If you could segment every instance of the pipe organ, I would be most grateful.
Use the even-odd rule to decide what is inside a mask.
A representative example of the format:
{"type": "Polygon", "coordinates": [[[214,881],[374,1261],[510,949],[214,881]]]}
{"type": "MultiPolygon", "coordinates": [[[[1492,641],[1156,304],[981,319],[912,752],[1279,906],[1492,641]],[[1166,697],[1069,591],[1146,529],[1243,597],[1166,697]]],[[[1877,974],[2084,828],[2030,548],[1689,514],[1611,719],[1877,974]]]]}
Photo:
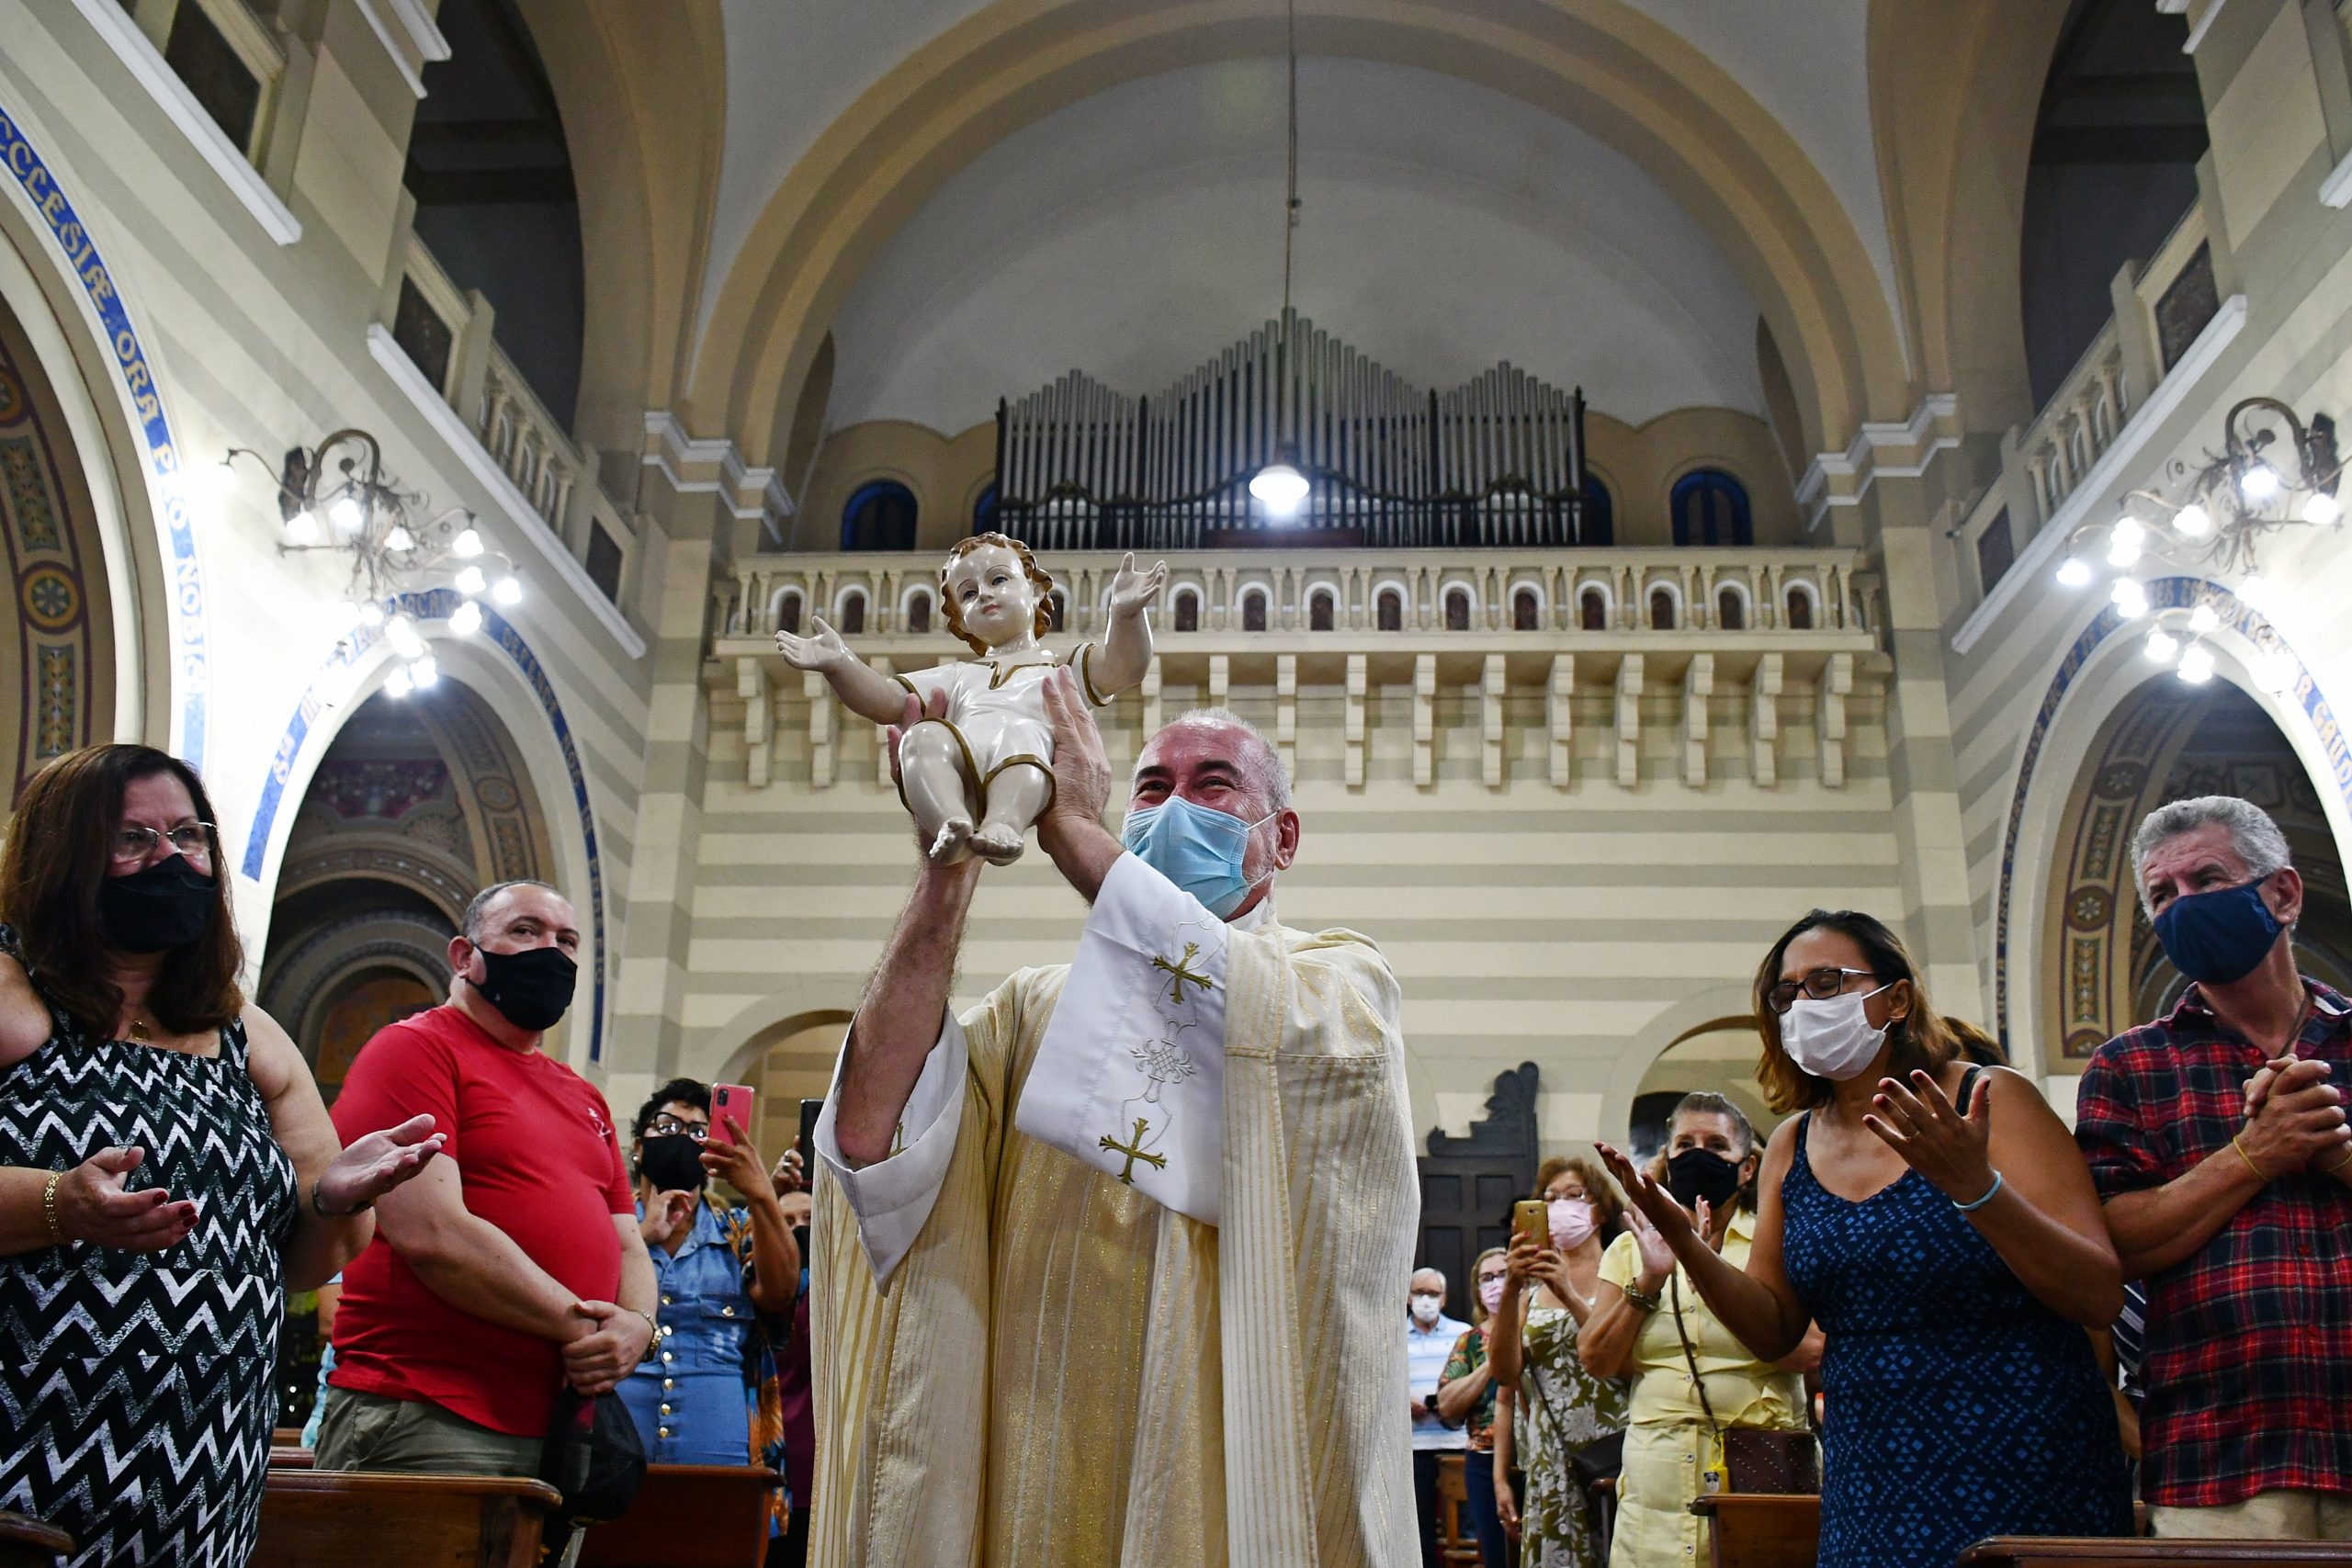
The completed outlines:
{"type": "Polygon", "coordinates": [[[1128,398],[1078,370],[997,410],[998,525],[1042,549],[1189,549],[1327,544],[1386,547],[1534,547],[1609,544],[1586,529],[1582,392],[1561,390],[1506,363],[1450,391],[1419,389],[1294,312],[1286,312],[1157,395],[1128,398]],[[1310,479],[1309,496],[1294,516],[1275,517],[1250,493],[1250,478],[1276,461],[1289,461],[1310,479]]]}

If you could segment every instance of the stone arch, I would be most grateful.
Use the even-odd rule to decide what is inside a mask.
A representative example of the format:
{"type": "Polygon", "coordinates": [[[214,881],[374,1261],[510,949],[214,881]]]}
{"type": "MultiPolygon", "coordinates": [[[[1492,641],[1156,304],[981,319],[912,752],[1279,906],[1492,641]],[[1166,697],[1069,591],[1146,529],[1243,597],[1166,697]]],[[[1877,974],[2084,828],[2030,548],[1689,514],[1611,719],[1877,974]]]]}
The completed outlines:
{"type": "MultiPolygon", "coordinates": [[[[1710,230],[1745,276],[1785,352],[1813,449],[1842,445],[1860,420],[1901,418],[1909,412],[1902,351],[1878,276],[1847,212],[1786,130],[1716,63],[1623,0],[1497,12],[1431,0],[1309,0],[1299,21],[1308,51],[1417,65],[1483,84],[1594,130],[1655,175],[1710,230]]],[[[1280,51],[1281,17],[1205,0],[1144,8],[1104,7],[1086,0],[999,0],[941,34],[875,83],[819,138],[774,193],[732,264],[699,336],[689,403],[694,423],[739,431],[757,461],[793,444],[782,400],[800,385],[862,267],[922,200],[996,141],[1058,108],[1117,84],[1183,66],[1280,51]]]]}
{"type": "MultiPolygon", "coordinates": [[[[1727,1021],[1747,1019],[1753,1003],[1747,985],[1723,981],[1704,987],[1661,1011],[1633,1035],[1626,1047],[1610,1066],[1601,1090],[1599,1136],[1612,1142],[1627,1135],[1637,1099],[1657,1064],[1678,1045],[1728,1027],[1727,1021]]],[[[1756,1095],[1750,1055],[1750,1069],[1744,1077],[1735,1071],[1724,1075],[1725,1083],[1745,1082],[1751,1099],[1756,1095]]],[[[1746,1100],[1739,1100],[1754,1118],[1757,1110],[1746,1100]]],[[[1759,959],[1770,938],[1757,946],[1759,959]]]]}
{"type": "MultiPolygon", "coordinates": [[[[2044,961],[2060,941],[2047,869],[2066,861],[2083,804],[2095,796],[2095,759],[2113,720],[2149,682],[2140,623],[2124,621],[2107,604],[2097,611],[2059,658],[2023,745],[2005,832],[1996,917],[1991,1010],[2005,1048],[2019,1070],[2038,1076],[2066,1070],[2064,1042],[2042,1038],[2053,1009],[2044,961]]],[[[2192,577],[2167,577],[2148,582],[2151,604],[2159,608],[2211,604],[2221,626],[2204,639],[2217,653],[2217,681],[2233,684],[2276,726],[2315,789],[2317,806],[2341,865],[2352,837],[2352,746],[2312,675],[2277,629],[2220,585],[2192,577]],[[2280,694],[2260,692],[2246,672],[2258,649],[2275,647],[2294,673],[2280,694]]]]}
{"type": "Polygon", "coordinates": [[[843,1009],[818,1009],[792,1013],[757,1031],[729,1057],[715,1081],[744,1083],[755,1089],[760,1126],[753,1130],[756,1143],[767,1159],[775,1160],[797,1134],[799,1100],[825,1098],[853,1013],[843,1009]]]}
{"type": "MultiPolygon", "coordinates": [[[[602,1061],[610,942],[594,805],[560,694],[522,631],[495,610],[485,608],[482,629],[472,637],[435,637],[432,647],[444,682],[466,689],[496,721],[503,756],[518,775],[512,780],[515,811],[538,827],[527,840],[540,877],[565,892],[580,916],[587,941],[581,956],[581,997],[551,1038],[548,1049],[580,1066],[602,1061]]],[[[321,665],[285,728],[244,839],[241,874],[263,890],[276,889],[284,873],[299,810],[336,738],[379,691],[396,660],[377,631],[355,632],[321,665]]],[[[447,619],[458,598],[448,589],[401,596],[394,603],[429,627],[447,619]]],[[[269,916],[244,921],[250,948],[264,953],[269,916]]],[[[515,863],[492,859],[488,867],[515,863]]]]}
{"type": "Polygon", "coordinates": [[[96,738],[146,741],[172,750],[203,772],[208,761],[209,679],[204,582],[184,463],[140,313],[120,293],[105,254],[107,238],[86,226],[71,189],[40,151],[47,138],[9,101],[0,101],[0,295],[54,397],[90,503],[100,561],[81,563],[86,586],[94,570],[102,570],[110,623],[112,728],[96,738]]]}

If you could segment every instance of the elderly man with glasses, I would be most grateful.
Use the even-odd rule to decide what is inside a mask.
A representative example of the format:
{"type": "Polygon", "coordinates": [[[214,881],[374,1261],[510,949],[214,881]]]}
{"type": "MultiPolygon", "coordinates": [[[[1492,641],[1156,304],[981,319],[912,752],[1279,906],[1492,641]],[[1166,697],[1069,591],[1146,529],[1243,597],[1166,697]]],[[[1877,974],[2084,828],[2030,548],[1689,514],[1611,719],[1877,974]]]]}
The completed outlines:
{"type": "Polygon", "coordinates": [[[2292,941],[2305,890],[2277,823],[2249,801],[2218,795],[2171,803],[2148,816],[2132,843],[2142,905],[2168,959],[2191,983],[2169,1014],[2102,1044],[2081,1077],[2076,1123],[2126,1277],[2146,1279],[2143,1486],[2159,1536],[2352,1539],[2352,1142],[2338,1085],[2352,1069],[2352,1008],[2331,988],[2299,973],[2292,941]]]}

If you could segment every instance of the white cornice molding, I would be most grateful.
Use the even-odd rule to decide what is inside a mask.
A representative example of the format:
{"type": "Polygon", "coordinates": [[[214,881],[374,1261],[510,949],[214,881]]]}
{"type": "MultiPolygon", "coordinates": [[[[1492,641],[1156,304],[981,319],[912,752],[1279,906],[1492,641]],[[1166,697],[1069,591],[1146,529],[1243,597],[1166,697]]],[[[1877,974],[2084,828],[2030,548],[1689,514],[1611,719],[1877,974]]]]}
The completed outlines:
{"type": "Polygon", "coordinates": [[[1938,452],[1959,447],[1957,394],[1940,391],[1924,396],[1911,416],[1904,422],[1863,422],[1846,451],[1816,454],[1799,482],[1795,495],[1800,508],[1807,512],[1806,532],[1813,533],[1831,507],[1858,505],[1878,478],[1908,478],[1922,475],[1938,452]],[[1851,488],[1831,486],[1834,479],[1855,479],[1851,488]],[[1907,461],[1880,453],[1912,453],[1907,461]]]}
{"type": "Polygon", "coordinates": [[[783,522],[796,514],[795,502],[774,467],[747,467],[733,441],[724,438],[694,438],[669,410],[647,410],[643,425],[650,441],[640,463],[659,469],[673,487],[684,493],[718,493],[723,497],[732,517],[745,521],[759,520],[781,539],[783,522]],[[688,478],[683,470],[715,466],[719,469],[717,479],[688,478]],[[747,492],[760,497],[757,505],[745,502],[747,492]]]}
{"type": "Polygon", "coordinates": [[[76,9],[266,232],[281,247],[297,243],[304,231],[300,222],[245,156],[209,117],[117,0],[73,0],[76,9]]]}
{"type": "Polygon", "coordinates": [[[2342,209],[2352,204],[2352,152],[2347,152],[2323,179],[2318,193],[2323,204],[2333,209],[2342,209]]]}
{"type": "Polygon", "coordinates": [[[2226,0],[2208,0],[2205,8],[2191,20],[2187,37],[2182,46],[2182,52],[2194,55],[2226,4],[2226,0]]]}
{"type": "Polygon", "coordinates": [[[2165,420],[2178,409],[2245,326],[2249,310],[2245,295],[2238,294],[2225,300],[2194,342],[2127,422],[2115,439],[2052,515],[2037,532],[1994,588],[1954,634],[1951,643],[1955,651],[1965,656],[2031,583],[2046,582],[2054,558],[2092,507],[2107,496],[2126,468],[2134,462],[2165,420]]]}
{"type": "Polygon", "coordinates": [[[648,648],[644,638],[599,588],[468,426],[381,324],[370,324],[366,333],[370,355],[411,400],[503,512],[513,532],[526,539],[632,660],[643,659],[648,648]]]}
{"type": "Polygon", "coordinates": [[[424,64],[448,58],[450,48],[431,19],[416,7],[416,0],[354,0],[356,6],[383,47],[415,97],[421,100],[427,95],[422,73],[424,64]],[[416,24],[421,22],[424,31],[421,35],[416,24]]]}

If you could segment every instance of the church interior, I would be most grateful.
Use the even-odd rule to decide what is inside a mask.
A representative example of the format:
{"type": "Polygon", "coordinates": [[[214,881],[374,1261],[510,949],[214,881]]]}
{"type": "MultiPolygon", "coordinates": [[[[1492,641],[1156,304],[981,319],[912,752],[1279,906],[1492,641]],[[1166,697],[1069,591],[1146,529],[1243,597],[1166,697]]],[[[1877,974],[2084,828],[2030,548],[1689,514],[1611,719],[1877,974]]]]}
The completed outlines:
{"type": "MultiPolygon", "coordinates": [[[[517,877],[563,888],[583,921],[579,1003],[548,1045],[623,1109],[675,1077],[753,1085],[771,1157],[820,1096],[917,861],[878,733],[776,648],[822,620],[885,674],[960,658],[938,595],[947,549],[991,529],[1026,540],[1054,581],[1049,645],[1100,639],[1121,558],[1168,563],[1147,673],[1099,716],[1114,773],[1177,714],[1227,706],[1264,731],[1293,778],[1304,839],[1277,897],[1285,925],[1363,931],[1396,971],[1423,1205],[1419,1256],[1446,1269],[1451,1313],[1545,1156],[1657,1148],[1684,1093],[1724,1094],[1766,1131],[1753,973],[1776,935],[1809,908],[1869,910],[1904,937],[1940,1011],[1979,1025],[2065,1117],[2090,1051],[2180,996],[2121,847],[2156,805],[2225,791],[2275,814],[2311,892],[2295,950],[2304,971],[2352,990],[2352,748],[2327,694],[2352,694],[2335,421],[2352,400],[2352,7],[2313,0],[0,0],[0,504],[12,590],[0,603],[8,786],[94,741],[147,740],[198,768],[214,800],[254,995],[290,1032],[331,1100],[361,1042],[447,993],[448,941],[476,891],[517,877]]],[[[1087,909],[1038,852],[982,874],[956,999],[1074,945],[1087,909]]]]}

